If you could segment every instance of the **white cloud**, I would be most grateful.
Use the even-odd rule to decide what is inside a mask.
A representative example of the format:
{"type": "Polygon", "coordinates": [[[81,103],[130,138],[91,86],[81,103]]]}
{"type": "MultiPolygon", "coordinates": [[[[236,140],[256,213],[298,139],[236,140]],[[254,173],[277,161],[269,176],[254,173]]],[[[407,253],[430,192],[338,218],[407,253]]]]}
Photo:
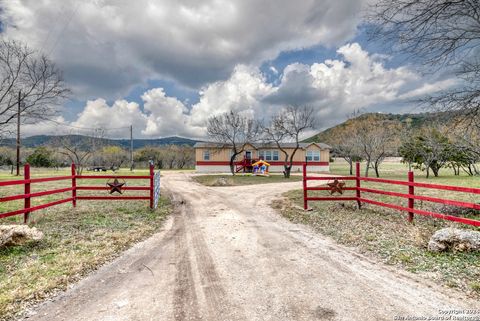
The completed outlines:
{"type": "Polygon", "coordinates": [[[371,56],[356,43],[352,43],[341,47],[336,51],[343,56],[343,60],[327,60],[322,63],[315,63],[310,66],[298,63],[287,66],[284,70],[280,85],[273,94],[265,98],[266,102],[277,104],[304,104],[314,106],[317,110],[323,126],[331,125],[357,109],[398,99],[400,93],[404,86],[413,81],[417,81],[419,77],[415,72],[403,67],[387,69],[383,66],[382,62],[371,56]]]}
{"type": "Polygon", "coordinates": [[[205,122],[210,116],[227,112],[231,110],[240,111],[246,111],[252,114],[258,114],[261,118],[261,100],[273,91],[272,85],[267,84],[263,76],[257,68],[242,65],[236,67],[229,79],[223,81],[219,81],[204,87],[200,93],[200,101],[192,107],[191,116],[191,123],[197,126],[205,126],[205,122]]]}
{"type": "Polygon", "coordinates": [[[1,9],[0,16],[5,28],[4,35],[25,41],[30,45],[50,53],[53,58],[65,71],[65,76],[79,98],[91,99],[100,96],[109,99],[123,97],[132,87],[145,83],[149,79],[170,79],[191,87],[198,88],[212,82],[227,79],[237,64],[258,65],[265,60],[275,58],[281,51],[296,50],[315,45],[336,46],[350,39],[355,33],[363,0],[337,1],[306,1],[274,0],[258,1],[200,0],[196,1],[178,0],[153,1],[147,0],[0,0],[1,9]]]}
{"type": "Polygon", "coordinates": [[[171,135],[191,137],[198,137],[204,135],[204,129],[201,127],[197,128],[191,125],[187,107],[181,102],[175,98],[166,96],[164,90],[161,88],[156,88],[145,92],[142,96],[144,103],[144,111],[150,115],[148,115],[146,127],[142,130],[142,134],[149,137],[155,136],[154,137],[171,135]]]}
{"type": "Polygon", "coordinates": [[[127,137],[129,134],[128,126],[133,125],[136,136],[140,135],[142,129],[147,125],[147,117],[141,110],[139,105],[134,102],[128,102],[125,100],[117,100],[110,107],[104,99],[97,99],[92,101],[88,101],[83,111],[78,116],[77,120],[69,125],[81,128],[120,128],[112,132],[105,132],[105,135],[109,137],[114,136],[127,137]]]}
{"type": "MultiPolygon", "coordinates": [[[[25,124],[21,126],[21,137],[28,137],[34,135],[59,135],[64,133],[64,129],[57,124],[66,124],[65,120],[62,116],[58,116],[49,121],[43,121],[25,124]]],[[[14,133],[16,129],[14,129],[12,128],[14,133]]]]}
{"type": "Polygon", "coordinates": [[[394,105],[406,98],[428,93],[440,86],[446,88],[453,84],[447,80],[430,85],[419,86],[425,81],[415,72],[405,67],[387,68],[383,65],[383,60],[366,52],[357,43],[341,46],[338,51],[342,58],[309,65],[298,63],[290,64],[284,68],[278,85],[269,84],[257,67],[238,64],[228,79],[212,83],[203,87],[200,92],[200,100],[190,108],[176,98],[167,96],[162,88],[150,89],[142,95],[143,109],[136,103],[118,99],[111,107],[102,99],[89,101],[77,120],[71,125],[90,127],[116,127],[134,125],[136,136],[153,137],[176,135],[199,138],[205,136],[206,121],[210,116],[234,110],[252,115],[258,119],[268,119],[271,114],[287,104],[309,105],[315,108],[322,128],[337,123],[357,109],[383,105],[383,112],[395,112],[388,108],[389,104],[394,105]]]}
{"type": "Polygon", "coordinates": [[[458,79],[450,78],[431,82],[426,82],[419,87],[413,90],[407,92],[399,97],[401,99],[409,99],[421,97],[430,94],[443,90],[450,88],[458,84],[458,79]]]}

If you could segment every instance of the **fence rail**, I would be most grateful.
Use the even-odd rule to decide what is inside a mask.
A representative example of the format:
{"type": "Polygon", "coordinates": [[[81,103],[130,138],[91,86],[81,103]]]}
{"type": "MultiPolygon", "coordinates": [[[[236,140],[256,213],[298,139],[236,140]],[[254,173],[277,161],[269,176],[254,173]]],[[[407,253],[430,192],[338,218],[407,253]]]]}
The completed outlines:
{"type": "Polygon", "coordinates": [[[480,188],[475,188],[437,184],[416,182],[414,180],[414,175],[412,171],[408,171],[408,181],[403,181],[378,178],[362,177],[360,173],[360,164],[356,162],[356,171],[355,176],[338,176],[316,177],[307,175],[307,164],[303,164],[303,191],[304,209],[308,209],[308,201],[356,201],[359,207],[364,203],[408,212],[408,219],[411,223],[415,214],[433,217],[476,226],[480,226],[480,221],[472,219],[444,214],[415,208],[415,200],[424,201],[473,209],[480,210],[480,204],[462,201],[419,195],[415,194],[416,188],[451,191],[480,195],[480,188]],[[328,187],[308,187],[308,181],[331,180],[349,180],[356,181],[356,187],[344,187],[343,191],[354,191],[356,192],[354,197],[343,196],[315,197],[308,195],[308,191],[322,191],[331,189],[328,187]],[[407,193],[396,192],[371,188],[362,187],[360,182],[374,182],[384,184],[407,186],[407,193]],[[370,199],[365,197],[364,194],[376,194],[408,199],[408,206],[403,206],[370,199]]]}
{"type": "Polygon", "coordinates": [[[149,200],[150,208],[153,209],[154,201],[154,167],[152,163],[150,167],[149,175],[141,175],[131,176],[125,175],[121,176],[111,175],[76,175],[75,163],[71,165],[71,175],[41,178],[30,178],[30,165],[25,163],[24,170],[24,178],[19,180],[0,181],[0,187],[7,186],[24,185],[24,193],[0,197],[0,203],[17,200],[24,200],[24,204],[22,209],[0,213],[0,218],[24,214],[24,223],[28,222],[30,212],[32,212],[61,204],[71,202],[73,207],[76,207],[77,200],[149,200]],[[149,186],[124,186],[121,190],[142,191],[149,191],[148,196],[101,196],[95,195],[77,196],[77,191],[87,191],[109,190],[108,186],[77,186],[77,180],[83,179],[140,179],[149,180],[149,186]],[[71,187],[60,188],[31,193],[31,184],[56,181],[62,180],[67,180],[71,182],[71,187]],[[31,199],[37,197],[64,193],[72,191],[71,197],[66,198],[34,206],[31,206],[31,199]]]}

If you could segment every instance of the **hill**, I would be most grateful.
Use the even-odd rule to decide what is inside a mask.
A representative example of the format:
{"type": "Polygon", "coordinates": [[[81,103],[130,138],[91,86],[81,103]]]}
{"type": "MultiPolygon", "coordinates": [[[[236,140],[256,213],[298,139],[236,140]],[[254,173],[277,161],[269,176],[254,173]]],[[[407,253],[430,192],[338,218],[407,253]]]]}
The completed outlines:
{"type": "Polygon", "coordinates": [[[365,113],[355,118],[349,119],[343,123],[327,129],[309,138],[304,140],[304,142],[320,142],[332,145],[336,138],[344,136],[349,134],[347,128],[351,125],[353,125],[360,120],[367,118],[374,122],[378,122],[379,125],[386,121],[397,123],[403,128],[409,128],[413,130],[419,130],[427,126],[429,126],[435,123],[444,124],[451,122],[454,117],[453,113],[449,112],[439,112],[435,113],[402,114],[365,113]]]}
{"type": "MultiPolygon", "coordinates": [[[[58,139],[66,139],[77,142],[83,140],[87,141],[89,136],[75,135],[53,136],[45,135],[40,135],[23,138],[22,141],[22,147],[33,148],[40,146],[53,146],[58,139]]],[[[151,139],[134,139],[133,142],[134,149],[141,148],[147,146],[179,145],[186,145],[193,146],[197,141],[180,137],[165,137],[167,138],[151,139]]],[[[130,148],[130,139],[110,139],[100,138],[99,143],[103,145],[115,146],[119,146],[123,148],[130,148]]],[[[15,139],[6,139],[1,141],[0,142],[0,146],[15,146],[15,139]]]]}

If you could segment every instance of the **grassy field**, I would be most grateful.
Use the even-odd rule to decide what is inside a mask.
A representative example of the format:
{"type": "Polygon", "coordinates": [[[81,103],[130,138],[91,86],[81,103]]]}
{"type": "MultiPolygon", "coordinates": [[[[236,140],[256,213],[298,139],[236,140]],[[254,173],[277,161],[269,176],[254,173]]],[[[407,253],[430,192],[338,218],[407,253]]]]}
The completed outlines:
{"type": "Polygon", "coordinates": [[[297,175],[295,176],[292,175],[289,179],[285,179],[283,175],[276,174],[272,174],[267,177],[260,176],[244,175],[202,175],[193,177],[194,180],[199,183],[208,186],[226,186],[249,185],[256,184],[277,183],[299,181],[303,178],[297,175]]]}
{"type": "MultiPolygon", "coordinates": [[[[30,304],[42,300],[59,290],[63,290],[86,274],[113,258],[136,242],[152,234],[161,226],[164,219],[172,208],[167,198],[161,198],[158,210],[149,210],[148,201],[78,201],[75,209],[68,203],[48,208],[31,214],[32,225],[44,233],[44,239],[37,243],[32,243],[0,249],[0,320],[8,319],[30,304]]],[[[70,186],[69,180],[37,184],[32,184],[32,191],[37,191],[70,186]]],[[[68,169],[57,171],[32,168],[32,177],[69,175],[68,169]]],[[[68,197],[70,193],[36,198],[31,204],[34,205],[68,197]]],[[[22,202],[14,201],[0,204],[0,213],[21,208],[22,202]]],[[[0,187],[0,196],[10,195],[22,192],[22,187],[0,187]]],[[[0,220],[0,224],[13,224],[22,222],[22,215],[0,220]]],[[[105,179],[83,181],[77,185],[90,185],[105,186],[105,179]]],[[[78,195],[107,195],[108,191],[78,191],[78,195]]],[[[126,180],[129,186],[149,184],[147,180],[126,180]]],[[[149,191],[125,191],[127,195],[145,195],[149,191]]],[[[10,173],[0,173],[0,180],[12,179],[10,173]]],[[[148,171],[136,171],[132,174],[145,175],[148,171]]],[[[131,171],[119,171],[120,175],[129,175],[131,171]]]]}
{"type": "MultiPolygon", "coordinates": [[[[447,226],[479,230],[480,228],[417,215],[412,225],[406,221],[407,214],[372,205],[364,204],[361,210],[356,209],[355,202],[309,202],[312,211],[303,212],[303,195],[301,190],[286,192],[284,200],[272,205],[281,210],[282,214],[292,221],[310,225],[320,233],[328,236],[339,243],[356,248],[360,252],[391,265],[396,265],[434,280],[446,286],[457,288],[474,297],[480,297],[480,253],[432,253],[427,250],[428,240],[436,230],[447,226]]],[[[441,177],[428,179],[424,178],[424,173],[416,171],[416,181],[463,186],[480,187],[480,178],[463,175],[457,178],[447,169],[440,172],[441,177]]],[[[432,192],[417,188],[416,193],[453,199],[461,199],[473,202],[480,202],[480,196],[446,191],[432,192]]],[[[381,177],[406,180],[407,166],[397,163],[386,163],[382,168],[381,177]]],[[[388,185],[362,182],[362,186],[406,192],[407,186],[388,185]]],[[[386,202],[406,205],[406,200],[374,194],[364,194],[369,198],[386,202]]],[[[332,174],[344,175],[349,173],[345,163],[333,163],[331,167],[332,174]]],[[[446,210],[427,203],[416,202],[416,207],[427,209],[446,210]]],[[[479,213],[470,212],[461,215],[480,220],[479,213]]],[[[309,192],[309,195],[327,195],[327,191],[309,192]]]]}

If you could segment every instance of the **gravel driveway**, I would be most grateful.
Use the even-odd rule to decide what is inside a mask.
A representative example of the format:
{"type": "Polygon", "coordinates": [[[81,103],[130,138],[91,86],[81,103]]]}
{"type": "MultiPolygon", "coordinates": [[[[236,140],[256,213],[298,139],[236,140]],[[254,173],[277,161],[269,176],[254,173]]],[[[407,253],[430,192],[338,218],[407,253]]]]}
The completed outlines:
{"type": "Polygon", "coordinates": [[[417,277],[376,263],[311,231],[308,227],[290,223],[269,207],[271,200],[288,190],[301,187],[302,182],[228,187],[206,187],[193,182],[190,174],[165,172],[161,185],[173,195],[177,210],[169,219],[160,232],[129,250],[124,255],[77,284],[70,290],[32,312],[27,320],[252,320],[397,320],[401,317],[430,318],[446,311],[468,308],[480,309],[480,303],[466,299],[417,277]]]}

